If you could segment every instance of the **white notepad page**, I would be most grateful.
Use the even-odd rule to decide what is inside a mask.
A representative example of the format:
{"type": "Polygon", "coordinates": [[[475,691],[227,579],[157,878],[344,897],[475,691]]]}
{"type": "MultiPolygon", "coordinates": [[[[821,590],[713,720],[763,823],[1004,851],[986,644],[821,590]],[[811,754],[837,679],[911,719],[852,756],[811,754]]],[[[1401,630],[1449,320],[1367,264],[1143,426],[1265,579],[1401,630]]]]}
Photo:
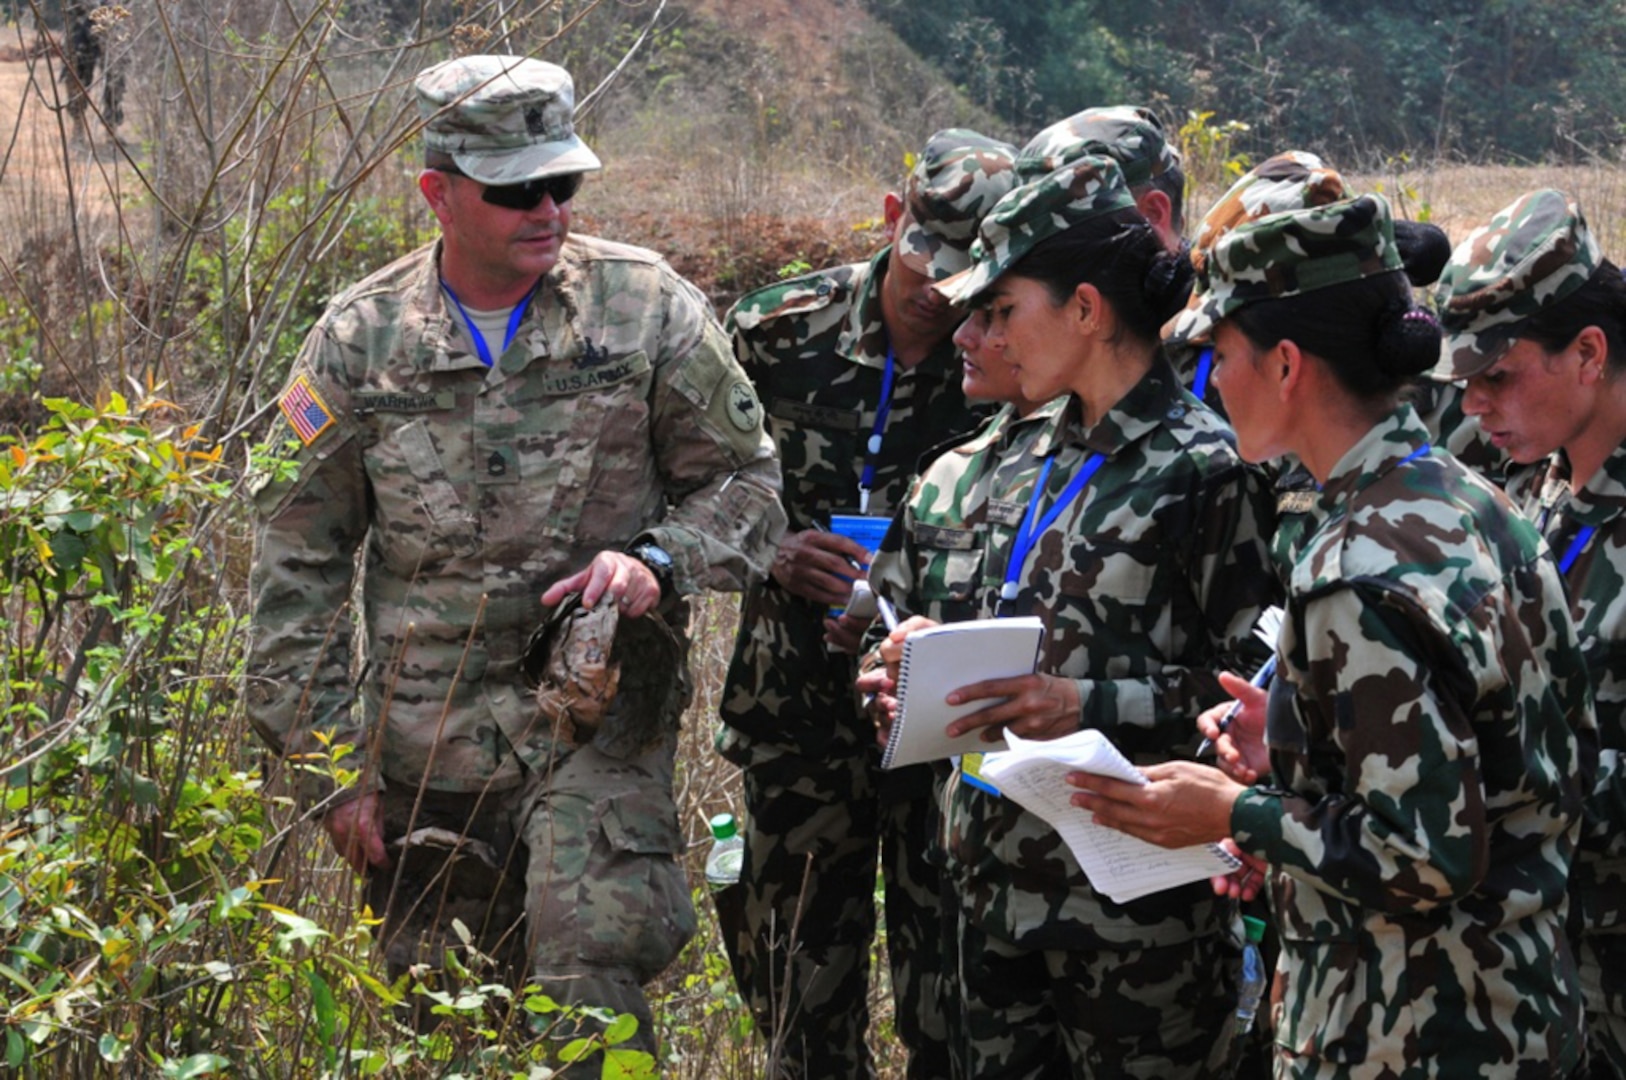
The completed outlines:
{"type": "Polygon", "coordinates": [[[1004,795],[1047,822],[1061,835],[1095,889],[1119,903],[1238,869],[1241,862],[1214,843],[1169,850],[1112,828],[1095,824],[1089,811],[1072,805],[1069,800],[1075,790],[1064,781],[1068,773],[1081,770],[1138,784],[1147,783],[1144,775],[1098,730],[1086,730],[1053,740],[1025,740],[1007,732],[1009,750],[985,756],[979,773],[1004,795]]]}

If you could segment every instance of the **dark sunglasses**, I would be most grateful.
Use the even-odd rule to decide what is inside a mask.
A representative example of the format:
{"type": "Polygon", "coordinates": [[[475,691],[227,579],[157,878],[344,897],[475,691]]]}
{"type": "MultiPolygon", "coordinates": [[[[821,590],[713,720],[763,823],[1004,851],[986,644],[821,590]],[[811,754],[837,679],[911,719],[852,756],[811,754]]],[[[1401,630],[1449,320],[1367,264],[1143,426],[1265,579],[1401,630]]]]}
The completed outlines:
{"type": "MultiPolygon", "coordinates": [[[[482,200],[491,205],[521,211],[531,211],[546,197],[551,197],[556,206],[566,203],[577,193],[584,179],[584,173],[570,173],[505,185],[482,184],[482,200]]],[[[438,166],[438,171],[467,178],[466,174],[454,167],[438,166]]]]}

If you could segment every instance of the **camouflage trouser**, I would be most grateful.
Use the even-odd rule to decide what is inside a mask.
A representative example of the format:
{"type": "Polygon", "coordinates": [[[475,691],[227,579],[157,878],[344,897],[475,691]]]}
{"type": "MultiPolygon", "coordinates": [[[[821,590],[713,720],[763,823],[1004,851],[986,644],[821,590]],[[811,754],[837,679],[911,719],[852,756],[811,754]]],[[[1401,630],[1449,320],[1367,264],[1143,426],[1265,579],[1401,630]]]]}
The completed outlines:
{"type": "Polygon", "coordinates": [[[962,919],[961,1014],[965,1076],[986,1080],[1048,1080],[1055,1077],[1155,1077],[1159,1080],[1227,1076],[1230,1070],[1235,950],[1222,935],[1210,935],[1177,945],[1118,951],[1035,951],[1015,947],[962,919]]]}
{"type": "Polygon", "coordinates": [[[1586,1007],[1587,1053],[1586,1074],[1590,1080],[1626,1080],[1626,1004],[1626,934],[1585,934],[1579,940],[1575,953],[1586,1007]]]}
{"type": "MultiPolygon", "coordinates": [[[[653,1053],[657,1049],[653,1017],[641,987],[669,964],[695,930],[695,917],[678,854],[684,848],[672,795],[673,745],[669,744],[626,762],[587,746],[568,754],[547,774],[533,774],[522,787],[480,795],[425,792],[415,819],[411,819],[418,789],[392,783],[383,794],[385,836],[397,866],[369,877],[369,903],[386,917],[380,937],[393,978],[420,962],[440,969],[447,942],[458,943],[451,924],[455,917],[475,933],[477,947],[497,962],[495,975],[516,988],[530,981],[561,1005],[600,1006],[638,1018],[638,1034],[626,1045],[653,1053]],[[454,842],[464,834],[479,845],[464,843],[448,867],[449,844],[403,844],[410,818],[414,838],[433,828],[454,842]]],[[[574,1026],[556,1025],[546,1033],[549,1038],[571,1038],[594,1026],[587,1020],[574,1026]]]]}
{"type": "Polygon", "coordinates": [[[877,795],[878,772],[867,759],[822,762],[782,754],[745,769],[745,860],[737,897],[719,897],[719,915],[738,986],[754,1013],[782,1076],[821,1080],[875,1076],[867,1044],[869,959],[876,926],[875,897],[877,846],[881,856],[887,936],[898,1034],[909,1051],[909,1078],[940,1078],[948,1075],[946,1032],[938,986],[942,930],[940,870],[925,858],[937,820],[928,799],[885,801],[877,795]]]}

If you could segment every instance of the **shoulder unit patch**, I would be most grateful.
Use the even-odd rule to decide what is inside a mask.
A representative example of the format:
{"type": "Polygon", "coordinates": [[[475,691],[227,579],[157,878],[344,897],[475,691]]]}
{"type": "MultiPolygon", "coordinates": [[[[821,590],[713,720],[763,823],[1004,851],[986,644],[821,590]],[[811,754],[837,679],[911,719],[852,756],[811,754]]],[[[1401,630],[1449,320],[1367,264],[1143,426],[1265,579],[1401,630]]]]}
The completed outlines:
{"type": "Polygon", "coordinates": [[[329,428],[335,423],[332,413],[310,383],[307,375],[302,373],[285,390],[278,402],[278,406],[307,449],[329,428]]]}

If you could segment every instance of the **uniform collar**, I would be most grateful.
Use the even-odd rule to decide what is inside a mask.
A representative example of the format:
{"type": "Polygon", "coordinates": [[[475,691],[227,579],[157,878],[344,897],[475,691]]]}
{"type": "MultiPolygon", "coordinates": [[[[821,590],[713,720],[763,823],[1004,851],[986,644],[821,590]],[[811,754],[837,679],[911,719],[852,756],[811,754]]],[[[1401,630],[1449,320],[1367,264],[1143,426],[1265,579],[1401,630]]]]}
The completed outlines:
{"type": "Polygon", "coordinates": [[[1080,402],[1071,393],[1047,405],[1033,415],[1051,420],[1050,428],[1035,441],[1032,452],[1037,457],[1049,456],[1068,445],[1078,445],[1109,458],[1163,426],[1182,420],[1191,407],[1167,358],[1160,348],[1146,374],[1090,429],[1083,427],[1080,402]]]}
{"type": "Polygon", "coordinates": [[[1319,504],[1323,510],[1330,511],[1380,479],[1391,470],[1429,444],[1431,435],[1411,404],[1402,404],[1371,428],[1339,459],[1322,488],[1319,504]]]}
{"type": "MultiPolygon", "coordinates": [[[[869,260],[861,282],[857,286],[838,345],[838,352],[860,365],[878,370],[885,369],[888,349],[880,291],[893,248],[889,244],[869,260]]],[[[922,362],[909,369],[909,376],[958,377],[957,351],[950,337],[945,338],[922,362]]]]}
{"type": "MultiPolygon", "coordinates": [[[[442,290],[438,271],[444,240],[438,240],[407,284],[406,351],[416,369],[427,372],[486,371],[478,355],[468,347],[460,318],[442,290]]],[[[568,237],[555,266],[544,278],[516,334],[513,350],[497,363],[502,371],[511,373],[528,365],[533,359],[550,355],[550,332],[545,311],[573,313],[576,309],[573,299],[579,273],[564,253],[569,243],[568,237]]]]}
{"type": "MultiPolygon", "coordinates": [[[[1563,513],[1583,525],[1600,526],[1626,513],[1626,443],[1613,451],[1596,474],[1577,490],[1570,493],[1567,504],[1563,506],[1563,513]]],[[[1570,463],[1561,449],[1550,460],[1541,489],[1543,505],[1548,505],[1550,492],[1554,503],[1562,503],[1564,492],[1569,491],[1572,480],[1570,463]]]]}

